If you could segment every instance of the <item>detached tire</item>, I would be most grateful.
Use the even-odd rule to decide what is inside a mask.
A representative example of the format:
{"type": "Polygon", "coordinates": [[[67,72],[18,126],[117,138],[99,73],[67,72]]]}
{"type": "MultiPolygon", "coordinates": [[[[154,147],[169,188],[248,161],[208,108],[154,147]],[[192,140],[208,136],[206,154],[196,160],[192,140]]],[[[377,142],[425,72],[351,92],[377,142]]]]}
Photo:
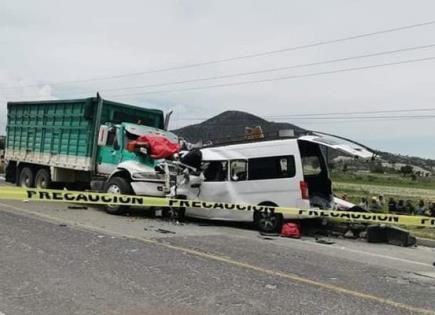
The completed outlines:
{"type": "MultiPolygon", "coordinates": [[[[104,191],[107,193],[118,194],[126,194],[130,195],[134,193],[129,182],[125,179],[121,177],[112,177],[105,185],[104,191]]],[[[106,205],[105,209],[107,213],[115,215],[122,215],[128,210],[129,206],[111,205],[106,205]]]]}
{"type": "Polygon", "coordinates": [[[33,172],[30,167],[25,167],[21,169],[18,182],[17,181],[18,186],[26,188],[30,188],[34,187],[34,177],[33,172]]]}
{"type": "MultiPolygon", "coordinates": [[[[254,223],[257,228],[262,232],[267,233],[275,233],[280,232],[283,224],[283,218],[282,214],[278,213],[272,213],[269,211],[254,211],[254,223]]],[[[261,206],[265,206],[276,207],[277,205],[270,203],[262,203],[261,206]]]]}
{"type": "Polygon", "coordinates": [[[39,169],[36,174],[35,179],[35,187],[38,188],[43,189],[47,189],[52,188],[52,183],[50,174],[48,170],[44,169],[39,169]]]}

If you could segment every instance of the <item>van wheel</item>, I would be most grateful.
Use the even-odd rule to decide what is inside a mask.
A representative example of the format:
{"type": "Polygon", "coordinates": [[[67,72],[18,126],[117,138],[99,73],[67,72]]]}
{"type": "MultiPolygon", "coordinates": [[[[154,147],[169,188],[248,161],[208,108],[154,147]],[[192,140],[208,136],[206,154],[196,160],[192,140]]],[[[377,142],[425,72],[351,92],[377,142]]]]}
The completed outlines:
{"type": "MultiPolygon", "coordinates": [[[[283,223],[283,219],[282,214],[278,213],[274,213],[268,210],[263,211],[254,211],[254,223],[261,232],[270,233],[280,232],[283,223]]],[[[261,206],[268,206],[275,207],[278,205],[271,203],[262,203],[261,206]]]]}
{"type": "Polygon", "coordinates": [[[52,185],[51,178],[49,172],[45,169],[41,169],[37,171],[35,178],[35,187],[38,188],[43,189],[47,189],[51,188],[51,183],[52,185]]]}
{"type": "Polygon", "coordinates": [[[18,186],[26,188],[30,188],[34,187],[34,176],[32,171],[31,168],[27,167],[24,167],[20,172],[18,183],[18,186]]]}
{"type": "MultiPolygon", "coordinates": [[[[104,191],[107,193],[116,194],[126,194],[130,195],[134,193],[129,182],[125,179],[121,177],[113,177],[106,183],[104,191]]],[[[115,215],[119,215],[123,214],[127,211],[129,207],[128,206],[114,205],[106,205],[105,209],[107,213],[115,215]]]]}

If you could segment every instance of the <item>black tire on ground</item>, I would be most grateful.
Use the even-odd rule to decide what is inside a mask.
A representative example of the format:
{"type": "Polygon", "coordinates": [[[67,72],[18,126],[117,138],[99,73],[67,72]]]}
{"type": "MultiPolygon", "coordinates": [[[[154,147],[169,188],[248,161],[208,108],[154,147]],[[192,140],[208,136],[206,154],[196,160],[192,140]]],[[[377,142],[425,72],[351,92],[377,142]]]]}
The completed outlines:
{"type": "MultiPolygon", "coordinates": [[[[269,211],[254,211],[254,223],[257,228],[262,232],[269,233],[275,233],[280,232],[283,224],[283,218],[282,214],[278,213],[273,213],[269,211]]],[[[278,205],[267,202],[259,204],[265,206],[275,207],[278,205]]]]}
{"type": "Polygon", "coordinates": [[[180,221],[184,221],[185,215],[185,208],[180,208],[168,207],[162,209],[162,217],[165,219],[180,221]]]}
{"type": "MultiPolygon", "coordinates": [[[[133,194],[133,191],[129,182],[125,179],[121,177],[112,177],[105,185],[104,190],[106,193],[125,194],[129,194],[129,195],[133,194]]],[[[119,215],[123,214],[127,211],[129,207],[128,206],[110,205],[106,205],[105,209],[107,213],[115,215],[119,215]]]]}
{"type": "Polygon", "coordinates": [[[44,189],[48,189],[52,188],[52,183],[50,174],[48,170],[43,168],[41,169],[39,169],[36,173],[34,183],[36,188],[44,189]]]}
{"type": "Polygon", "coordinates": [[[19,178],[17,182],[17,186],[23,187],[30,188],[34,187],[34,175],[32,169],[28,167],[25,167],[21,169],[19,176],[19,178]]]}

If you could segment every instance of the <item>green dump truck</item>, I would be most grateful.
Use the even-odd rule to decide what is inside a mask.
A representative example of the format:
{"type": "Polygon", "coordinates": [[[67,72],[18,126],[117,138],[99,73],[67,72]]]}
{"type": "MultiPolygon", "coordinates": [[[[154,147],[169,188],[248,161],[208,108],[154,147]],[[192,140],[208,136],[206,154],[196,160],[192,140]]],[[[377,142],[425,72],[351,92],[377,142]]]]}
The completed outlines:
{"type": "MultiPolygon", "coordinates": [[[[143,108],[105,100],[98,96],[84,99],[25,102],[10,102],[6,105],[8,110],[7,123],[7,139],[5,152],[6,168],[6,180],[20,186],[46,188],[57,187],[91,187],[96,190],[117,193],[134,193],[139,195],[164,196],[169,190],[168,173],[155,171],[161,161],[152,159],[146,152],[127,150],[127,143],[144,134],[155,134],[162,135],[174,142],[179,141],[175,135],[167,131],[170,114],[166,115],[160,110],[143,108]]],[[[112,212],[122,211],[115,207],[112,212]]]]}

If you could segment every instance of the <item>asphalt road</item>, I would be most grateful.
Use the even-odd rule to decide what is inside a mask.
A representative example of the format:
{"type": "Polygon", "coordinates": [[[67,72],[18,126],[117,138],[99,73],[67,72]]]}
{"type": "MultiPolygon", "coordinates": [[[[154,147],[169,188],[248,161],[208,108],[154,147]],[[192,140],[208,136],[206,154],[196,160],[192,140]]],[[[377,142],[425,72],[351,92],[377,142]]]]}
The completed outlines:
{"type": "Polygon", "coordinates": [[[375,245],[357,241],[338,240],[332,245],[322,245],[309,238],[298,240],[279,238],[265,239],[249,227],[211,224],[205,221],[177,224],[136,214],[122,217],[111,216],[98,209],[70,209],[67,205],[0,201],[0,314],[251,314],[386,314],[435,313],[435,268],[431,265],[435,260],[435,250],[428,248],[403,248],[387,245],[375,245]]]}

